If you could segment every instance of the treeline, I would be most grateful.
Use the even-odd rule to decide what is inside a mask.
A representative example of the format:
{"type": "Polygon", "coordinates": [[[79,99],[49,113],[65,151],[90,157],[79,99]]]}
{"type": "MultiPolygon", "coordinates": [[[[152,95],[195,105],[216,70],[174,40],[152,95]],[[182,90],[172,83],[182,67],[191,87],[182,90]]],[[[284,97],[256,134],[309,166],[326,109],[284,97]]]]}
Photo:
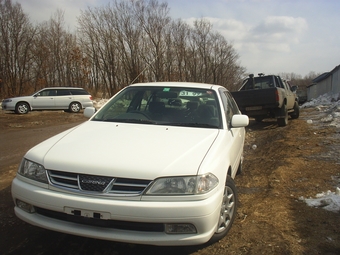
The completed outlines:
{"type": "Polygon", "coordinates": [[[283,73],[277,74],[281,76],[280,77],[289,81],[291,85],[295,85],[298,86],[298,93],[307,95],[307,87],[313,83],[312,80],[322,74],[321,73],[317,73],[312,71],[303,77],[300,75],[293,73],[283,73]]]}
{"type": "Polygon", "coordinates": [[[192,26],[180,20],[171,19],[167,3],[154,0],[116,0],[103,7],[84,9],[78,18],[77,34],[68,32],[65,28],[63,12],[58,10],[50,20],[37,25],[31,23],[28,15],[24,13],[20,4],[14,3],[10,0],[0,0],[0,96],[5,97],[30,93],[44,87],[59,86],[71,86],[87,88],[94,96],[100,93],[105,97],[111,96],[119,90],[129,84],[139,82],[166,81],[178,81],[210,83],[223,85],[231,90],[237,89],[246,70],[239,63],[239,57],[232,45],[220,34],[214,30],[209,22],[203,19],[196,20],[192,26]]]}

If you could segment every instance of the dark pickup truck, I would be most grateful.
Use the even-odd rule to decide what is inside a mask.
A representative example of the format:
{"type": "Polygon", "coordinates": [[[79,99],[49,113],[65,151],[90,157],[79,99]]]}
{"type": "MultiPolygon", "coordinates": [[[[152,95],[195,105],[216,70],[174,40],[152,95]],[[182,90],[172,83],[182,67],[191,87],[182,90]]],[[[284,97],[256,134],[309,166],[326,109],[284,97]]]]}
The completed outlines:
{"type": "Polygon", "coordinates": [[[296,87],[291,88],[289,84],[278,76],[272,75],[267,75],[259,74],[258,78],[251,75],[244,81],[242,86],[239,91],[231,92],[242,113],[256,119],[256,121],[261,121],[266,118],[276,118],[279,126],[286,126],[288,123],[288,116],[294,119],[299,118],[299,110],[298,99],[295,92],[296,87]]]}

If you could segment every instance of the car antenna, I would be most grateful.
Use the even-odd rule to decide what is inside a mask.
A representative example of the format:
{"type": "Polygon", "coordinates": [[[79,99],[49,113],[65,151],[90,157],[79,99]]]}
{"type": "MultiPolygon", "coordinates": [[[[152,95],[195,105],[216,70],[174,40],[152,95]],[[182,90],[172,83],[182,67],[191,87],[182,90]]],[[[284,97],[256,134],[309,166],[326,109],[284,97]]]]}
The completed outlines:
{"type": "Polygon", "coordinates": [[[137,75],[135,79],[133,79],[131,83],[130,84],[130,85],[134,83],[146,69],[154,62],[155,62],[155,61],[157,58],[150,63],[137,75]]]}
{"type": "Polygon", "coordinates": [[[151,66],[151,64],[153,64],[158,58],[158,54],[155,59],[148,64],[132,81],[129,85],[133,84],[142,74],[145,70],[151,66]]]}

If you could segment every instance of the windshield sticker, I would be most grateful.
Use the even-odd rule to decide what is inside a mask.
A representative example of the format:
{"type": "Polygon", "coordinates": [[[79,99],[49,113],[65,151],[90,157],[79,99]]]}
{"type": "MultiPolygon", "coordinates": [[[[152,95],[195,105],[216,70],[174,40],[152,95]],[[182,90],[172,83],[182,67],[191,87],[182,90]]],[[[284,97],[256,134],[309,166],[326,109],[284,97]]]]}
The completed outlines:
{"type": "Polygon", "coordinates": [[[191,96],[195,97],[203,95],[202,94],[201,92],[187,91],[181,91],[179,96],[191,96]]]}
{"type": "Polygon", "coordinates": [[[170,91],[170,88],[163,88],[163,91],[166,92],[170,91]]]}

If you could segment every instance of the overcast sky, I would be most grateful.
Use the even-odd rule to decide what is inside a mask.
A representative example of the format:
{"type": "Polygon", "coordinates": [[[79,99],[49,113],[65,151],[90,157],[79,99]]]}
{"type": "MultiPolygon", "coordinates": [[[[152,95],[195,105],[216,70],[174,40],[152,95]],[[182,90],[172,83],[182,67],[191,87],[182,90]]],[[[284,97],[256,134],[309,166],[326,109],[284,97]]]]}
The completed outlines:
{"type": "MultiPolygon", "coordinates": [[[[321,73],[330,71],[340,63],[340,34],[339,30],[340,20],[340,0],[334,0],[163,0],[157,0],[161,2],[167,2],[170,9],[170,14],[173,19],[181,19],[188,22],[201,18],[206,18],[213,24],[213,28],[221,33],[234,47],[240,57],[240,65],[246,68],[247,72],[256,74],[262,72],[266,74],[295,73],[304,76],[311,72],[321,73]]],[[[63,11],[66,24],[71,31],[78,25],[76,19],[81,10],[85,10],[88,6],[93,7],[105,6],[112,0],[12,0],[12,3],[18,2],[22,5],[23,11],[29,15],[32,22],[48,21],[58,8],[63,11]]]]}

